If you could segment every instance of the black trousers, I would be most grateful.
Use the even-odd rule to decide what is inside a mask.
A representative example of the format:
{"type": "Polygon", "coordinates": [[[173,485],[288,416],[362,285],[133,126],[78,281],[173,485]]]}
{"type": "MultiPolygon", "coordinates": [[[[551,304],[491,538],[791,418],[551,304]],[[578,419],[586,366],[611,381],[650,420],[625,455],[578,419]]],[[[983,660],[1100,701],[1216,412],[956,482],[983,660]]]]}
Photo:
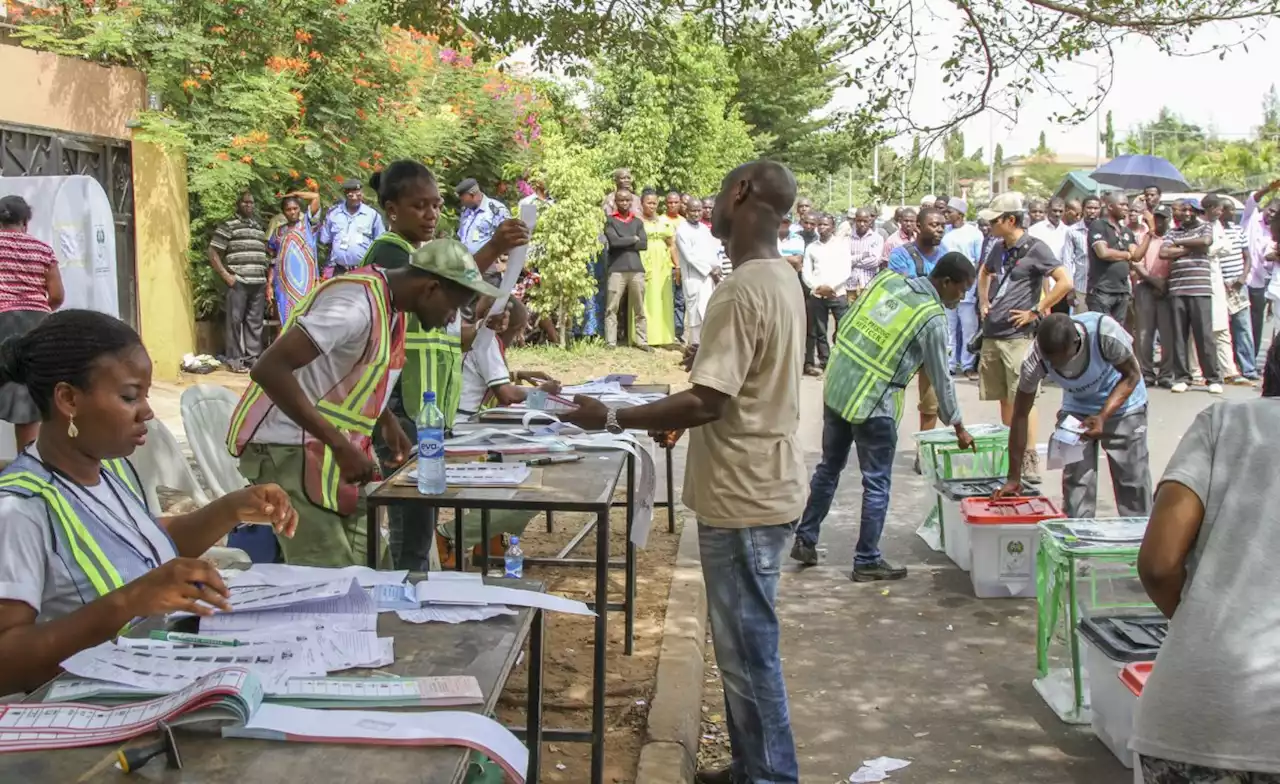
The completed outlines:
{"type": "Polygon", "coordinates": [[[1218,364],[1212,327],[1211,308],[1213,299],[1209,296],[1174,296],[1170,297],[1175,334],[1171,342],[1174,355],[1174,383],[1190,383],[1192,379],[1189,358],[1188,338],[1194,340],[1195,348],[1206,383],[1222,383],[1222,372],[1218,364]]]}
{"type": "Polygon", "coordinates": [[[1255,351],[1260,351],[1262,333],[1268,303],[1265,295],[1266,287],[1248,287],[1248,291],[1251,310],[1251,324],[1255,351]]]}
{"type": "Polygon", "coordinates": [[[225,329],[225,356],[232,366],[248,366],[253,364],[262,353],[263,346],[264,319],[266,303],[266,284],[249,284],[237,281],[227,292],[226,298],[225,329]]]}
{"type": "Polygon", "coordinates": [[[1136,314],[1135,349],[1146,384],[1172,383],[1174,370],[1174,354],[1172,346],[1175,332],[1173,324],[1171,302],[1147,282],[1135,285],[1134,298],[1136,314]],[[1157,335],[1161,346],[1161,359],[1158,365],[1154,362],[1154,349],[1157,335]]]}
{"type": "Polygon", "coordinates": [[[1086,297],[1086,305],[1090,311],[1103,313],[1112,317],[1123,326],[1126,324],[1131,297],[1128,293],[1089,292],[1086,297]]]}
{"type": "Polygon", "coordinates": [[[816,351],[817,365],[825,368],[830,354],[830,343],[828,337],[828,319],[833,316],[837,325],[849,308],[848,299],[843,295],[827,299],[810,295],[807,300],[807,311],[809,318],[809,326],[806,338],[806,363],[813,364],[812,359],[816,351]]]}

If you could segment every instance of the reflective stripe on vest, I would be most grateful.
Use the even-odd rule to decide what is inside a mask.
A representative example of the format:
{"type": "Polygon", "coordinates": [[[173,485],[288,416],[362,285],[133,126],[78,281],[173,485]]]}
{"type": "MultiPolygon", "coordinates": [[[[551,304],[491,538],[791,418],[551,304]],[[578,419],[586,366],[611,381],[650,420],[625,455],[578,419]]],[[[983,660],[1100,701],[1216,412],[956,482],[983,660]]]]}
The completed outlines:
{"type": "Polygon", "coordinates": [[[887,271],[878,275],[857,301],[853,309],[840,321],[824,385],[824,402],[849,422],[864,422],[888,392],[900,393],[917,368],[902,368],[902,360],[911,342],[931,318],[943,315],[943,308],[932,295],[916,292],[900,274],[887,271]]]}
{"type": "Polygon", "coordinates": [[[460,400],[462,371],[462,356],[461,337],[440,329],[422,330],[416,318],[410,320],[405,340],[406,360],[401,379],[402,398],[406,414],[415,421],[421,409],[423,392],[436,391],[437,406],[444,412],[446,429],[453,426],[460,400]]]}
{"type": "MultiPolygon", "coordinates": [[[[85,528],[62,493],[51,483],[36,474],[26,471],[0,475],[0,487],[11,487],[20,488],[43,499],[62,530],[69,545],[74,561],[100,597],[124,585],[121,577],[92,536],[85,528]]],[[[116,474],[116,468],[108,466],[109,470],[116,474]]],[[[132,483],[126,482],[128,486],[133,487],[132,483]]]]}
{"type": "MultiPolygon", "coordinates": [[[[385,278],[380,271],[369,269],[322,282],[295,309],[286,328],[291,327],[297,318],[310,310],[317,296],[329,286],[356,283],[363,285],[371,305],[371,325],[369,343],[359,362],[327,395],[316,402],[316,408],[325,419],[360,447],[372,433],[381,409],[379,392],[387,381],[395,351],[402,345],[403,332],[393,332],[394,316],[390,307],[390,297],[385,278]]],[[[311,501],[343,515],[353,511],[358,493],[356,488],[342,484],[338,465],[331,449],[304,431],[304,484],[311,501]]],[[[233,456],[240,456],[274,404],[257,383],[251,383],[233,413],[227,437],[227,448],[233,456]]]]}

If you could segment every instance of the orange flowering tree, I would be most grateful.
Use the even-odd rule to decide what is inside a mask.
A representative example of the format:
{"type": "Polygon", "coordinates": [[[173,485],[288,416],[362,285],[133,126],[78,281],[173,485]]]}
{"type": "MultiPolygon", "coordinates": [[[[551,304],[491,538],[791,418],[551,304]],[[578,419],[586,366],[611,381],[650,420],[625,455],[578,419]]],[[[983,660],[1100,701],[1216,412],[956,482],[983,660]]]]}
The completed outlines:
{"type": "Polygon", "coordinates": [[[423,161],[448,185],[469,175],[496,186],[503,172],[530,169],[539,151],[539,113],[545,105],[529,82],[516,79],[479,60],[458,30],[450,27],[444,41],[436,35],[387,24],[379,3],[318,0],[285,3],[269,0],[56,0],[42,9],[30,9],[16,34],[27,46],[141,69],[146,75],[152,105],[139,119],[148,140],[183,148],[188,159],[193,228],[192,260],[199,309],[207,312],[213,299],[204,287],[210,276],[203,252],[213,225],[229,216],[240,191],[252,190],[264,215],[274,211],[277,195],[296,190],[317,190],[328,204],[340,197],[340,182],[353,176],[364,180],[391,160],[407,157],[423,161]]]}

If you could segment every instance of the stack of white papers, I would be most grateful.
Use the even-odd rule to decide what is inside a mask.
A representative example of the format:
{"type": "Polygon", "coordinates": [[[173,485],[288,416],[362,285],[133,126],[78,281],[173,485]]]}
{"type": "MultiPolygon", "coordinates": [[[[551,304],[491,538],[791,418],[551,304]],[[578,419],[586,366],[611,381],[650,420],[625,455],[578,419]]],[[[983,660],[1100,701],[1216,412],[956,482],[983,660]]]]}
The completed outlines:
{"type": "Polygon", "coordinates": [[[365,566],[352,566],[341,568],[334,568],[258,563],[245,570],[234,569],[222,570],[220,573],[228,587],[263,586],[282,586],[315,583],[355,578],[362,587],[404,583],[407,578],[408,570],[388,571],[378,571],[365,566]]]}

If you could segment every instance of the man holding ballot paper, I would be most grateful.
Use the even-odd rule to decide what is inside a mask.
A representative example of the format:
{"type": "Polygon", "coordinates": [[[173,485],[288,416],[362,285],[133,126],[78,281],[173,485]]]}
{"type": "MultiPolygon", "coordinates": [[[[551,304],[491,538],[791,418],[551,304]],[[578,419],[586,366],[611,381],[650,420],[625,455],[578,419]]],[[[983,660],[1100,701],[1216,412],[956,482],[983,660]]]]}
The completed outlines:
{"type": "Polygon", "coordinates": [[[1028,420],[1041,381],[1047,377],[1063,388],[1063,402],[1049,446],[1049,467],[1062,463],[1065,510],[1068,517],[1090,518],[1096,514],[1098,444],[1108,455],[1118,515],[1147,517],[1152,499],[1147,440],[1147,392],[1129,334],[1110,316],[1092,311],[1075,315],[1053,314],[1043,318],[1034,342],[1021,367],[1009,440],[1009,470],[1007,483],[995,495],[999,497],[1019,494],[1022,476],[1023,458],[1027,445],[1028,420]]]}

